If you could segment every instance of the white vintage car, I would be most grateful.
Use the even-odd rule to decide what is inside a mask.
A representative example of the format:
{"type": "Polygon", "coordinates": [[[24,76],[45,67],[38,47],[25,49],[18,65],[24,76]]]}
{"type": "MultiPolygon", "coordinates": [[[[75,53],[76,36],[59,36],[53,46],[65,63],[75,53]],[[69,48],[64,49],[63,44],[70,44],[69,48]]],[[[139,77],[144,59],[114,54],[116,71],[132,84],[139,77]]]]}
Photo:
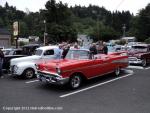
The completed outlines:
{"type": "Polygon", "coordinates": [[[31,79],[30,78],[34,77],[37,72],[36,67],[36,62],[37,62],[43,59],[45,60],[49,59],[47,60],[52,59],[59,59],[61,56],[61,52],[58,47],[59,46],[45,46],[43,47],[37,48],[35,54],[36,55],[26,57],[16,58],[15,58],[10,61],[10,71],[12,75],[21,76],[23,76],[27,78],[27,79],[31,79]]]}

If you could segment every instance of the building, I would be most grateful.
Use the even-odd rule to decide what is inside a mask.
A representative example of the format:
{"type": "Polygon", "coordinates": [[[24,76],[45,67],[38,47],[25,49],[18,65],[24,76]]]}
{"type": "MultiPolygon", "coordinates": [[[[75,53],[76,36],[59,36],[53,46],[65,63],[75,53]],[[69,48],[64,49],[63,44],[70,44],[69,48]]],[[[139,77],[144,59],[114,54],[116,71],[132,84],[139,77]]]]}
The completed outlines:
{"type": "Polygon", "coordinates": [[[136,40],[136,38],[134,37],[124,37],[121,39],[126,41],[126,43],[132,42],[135,42],[136,40]]]}
{"type": "Polygon", "coordinates": [[[11,34],[7,29],[1,28],[0,29],[0,47],[2,47],[7,48],[11,46],[11,34]]]}

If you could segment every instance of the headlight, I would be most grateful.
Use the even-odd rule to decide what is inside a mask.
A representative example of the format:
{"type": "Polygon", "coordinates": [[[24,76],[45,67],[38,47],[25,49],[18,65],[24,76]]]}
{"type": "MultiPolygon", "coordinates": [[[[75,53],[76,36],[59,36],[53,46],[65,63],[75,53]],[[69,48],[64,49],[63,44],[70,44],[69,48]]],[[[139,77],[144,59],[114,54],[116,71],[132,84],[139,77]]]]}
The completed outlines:
{"type": "Polygon", "coordinates": [[[61,72],[60,68],[56,68],[56,71],[60,76],[61,72]]]}
{"type": "Polygon", "coordinates": [[[14,69],[15,73],[18,69],[18,68],[15,64],[14,69]]]}
{"type": "Polygon", "coordinates": [[[138,55],[137,58],[140,59],[141,59],[141,55],[138,55]]]}

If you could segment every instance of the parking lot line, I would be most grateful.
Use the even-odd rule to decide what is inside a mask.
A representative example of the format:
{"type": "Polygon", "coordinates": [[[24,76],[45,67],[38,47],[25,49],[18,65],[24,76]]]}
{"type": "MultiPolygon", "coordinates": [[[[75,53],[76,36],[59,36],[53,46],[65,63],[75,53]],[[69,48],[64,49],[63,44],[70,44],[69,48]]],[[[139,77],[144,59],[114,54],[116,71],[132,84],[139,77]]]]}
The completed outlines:
{"type": "Polygon", "coordinates": [[[128,74],[124,76],[119,77],[105,82],[94,85],[83,89],[79,90],[69,93],[65,94],[60,96],[60,98],[62,98],[76,94],[84,91],[89,90],[96,87],[101,86],[108,83],[113,82],[117,80],[119,80],[123,78],[125,78],[129,76],[133,75],[133,73],[129,73],[131,74],[128,74]]]}
{"type": "Polygon", "coordinates": [[[144,68],[147,69],[145,70],[150,69],[150,67],[144,68]]]}
{"type": "Polygon", "coordinates": [[[33,81],[24,82],[28,84],[31,83],[39,81],[40,80],[31,80],[33,81]]]}

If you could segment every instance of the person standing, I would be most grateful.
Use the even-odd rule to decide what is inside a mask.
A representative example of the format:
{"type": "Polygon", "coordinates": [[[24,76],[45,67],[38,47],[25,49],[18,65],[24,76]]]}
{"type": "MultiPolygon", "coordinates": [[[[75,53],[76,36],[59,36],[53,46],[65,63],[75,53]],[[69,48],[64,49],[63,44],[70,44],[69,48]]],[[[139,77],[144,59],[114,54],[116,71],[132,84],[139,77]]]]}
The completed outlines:
{"type": "Polygon", "coordinates": [[[93,55],[97,54],[97,50],[96,45],[94,42],[89,49],[90,51],[93,55]]]}
{"type": "Polygon", "coordinates": [[[0,77],[4,76],[3,75],[2,69],[4,56],[3,52],[0,48],[0,77]]]}
{"type": "Polygon", "coordinates": [[[66,56],[70,48],[70,44],[67,44],[64,48],[62,54],[62,55],[63,60],[66,56]]]}
{"type": "Polygon", "coordinates": [[[63,50],[63,46],[64,45],[60,44],[59,43],[58,48],[56,51],[56,59],[61,59],[62,57],[63,50]]]}
{"type": "Polygon", "coordinates": [[[106,43],[104,41],[103,44],[103,52],[104,54],[108,54],[108,48],[106,43]]]}
{"type": "Polygon", "coordinates": [[[99,41],[99,46],[98,44],[97,50],[98,54],[103,54],[104,52],[104,48],[103,41],[99,41]]]}

